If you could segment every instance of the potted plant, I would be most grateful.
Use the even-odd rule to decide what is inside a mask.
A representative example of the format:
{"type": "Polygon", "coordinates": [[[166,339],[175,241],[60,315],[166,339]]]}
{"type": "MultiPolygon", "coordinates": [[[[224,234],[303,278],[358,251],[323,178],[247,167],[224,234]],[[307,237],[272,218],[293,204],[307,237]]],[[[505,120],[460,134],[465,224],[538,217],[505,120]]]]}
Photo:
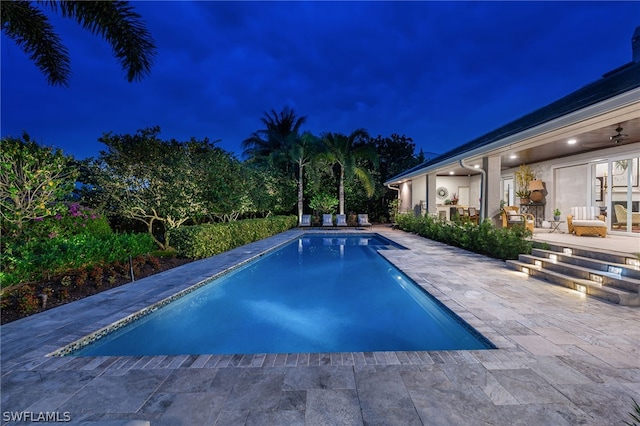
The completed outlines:
{"type": "Polygon", "coordinates": [[[555,208],[553,213],[555,222],[556,221],[559,221],[561,217],[561,211],[557,208],[555,208]]]}
{"type": "Polygon", "coordinates": [[[516,189],[516,194],[520,199],[520,204],[530,204],[530,199],[531,192],[529,189],[529,182],[535,179],[535,175],[532,169],[527,165],[522,164],[519,168],[515,173],[515,178],[517,190],[516,189]]]}
{"type": "Polygon", "coordinates": [[[528,190],[520,190],[516,191],[516,196],[520,198],[520,204],[529,204],[530,202],[530,193],[532,193],[528,190]]]}
{"type": "Polygon", "coordinates": [[[458,194],[453,193],[452,195],[451,204],[456,205],[458,204],[459,199],[457,195],[458,194]]]}

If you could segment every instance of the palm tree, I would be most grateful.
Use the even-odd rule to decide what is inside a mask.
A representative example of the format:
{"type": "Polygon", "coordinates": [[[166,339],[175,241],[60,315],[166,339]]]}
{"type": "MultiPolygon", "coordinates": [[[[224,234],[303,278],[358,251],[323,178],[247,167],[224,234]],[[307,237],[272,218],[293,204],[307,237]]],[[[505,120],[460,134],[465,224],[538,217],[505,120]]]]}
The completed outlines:
{"type": "Polygon", "coordinates": [[[245,139],[242,143],[244,150],[243,154],[249,158],[249,160],[261,165],[277,167],[289,175],[289,165],[292,161],[290,156],[291,150],[291,142],[299,133],[300,127],[306,122],[306,117],[302,116],[298,117],[294,110],[288,107],[284,107],[280,113],[272,109],[270,114],[265,112],[264,117],[260,119],[266,128],[253,132],[249,138],[245,139]]]}
{"type": "Polygon", "coordinates": [[[317,138],[309,132],[305,132],[301,137],[296,134],[292,134],[288,139],[288,144],[290,148],[289,153],[290,158],[295,162],[298,168],[298,213],[299,221],[302,221],[303,207],[304,203],[303,186],[304,167],[312,162],[318,153],[320,152],[321,146],[318,138],[317,138]]]}
{"type": "Polygon", "coordinates": [[[0,11],[3,33],[14,41],[34,62],[45,76],[49,84],[68,86],[70,73],[70,61],[67,50],[47,17],[39,8],[48,9],[60,13],[63,17],[73,19],[93,34],[98,34],[111,45],[115,56],[119,61],[126,72],[128,81],[139,80],[150,72],[156,49],[155,42],[138,15],[128,1],[64,1],[0,1],[0,11]]]}
{"type": "Polygon", "coordinates": [[[363,143],[369,136],[365,129],[357,129],[348,136],[342,134],[330,133],[323,134],[322,141],[326,148],[326,153],[321,155],[330,162],[339,166],[339,208],[340,214],[344,214],[344,179],[350,179],[354,176],[362,183],[369,197],[373,196],[374,190],[374,181],[371,175],[367,169],[358,163],[359,160],[369,160],[377,168],[378,156],[372,146],[363,143]]]}

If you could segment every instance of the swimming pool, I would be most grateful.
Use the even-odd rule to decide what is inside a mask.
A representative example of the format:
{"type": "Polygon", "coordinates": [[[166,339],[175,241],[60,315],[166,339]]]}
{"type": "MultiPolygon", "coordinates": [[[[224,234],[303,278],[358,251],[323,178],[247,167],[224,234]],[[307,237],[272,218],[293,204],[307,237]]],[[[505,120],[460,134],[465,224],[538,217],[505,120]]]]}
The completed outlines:
{"type": "Polygon", "coordinates": [[[289,353],[480,349],[494,348],[491,343],[422,289],[376,252],[382,249],[402,249],[390,241],[376,234],[307,234],[252,262],[225,275],[173,302],[101,338],[72,354],[78,356],[129,356],[154,355],[289,353]]]}

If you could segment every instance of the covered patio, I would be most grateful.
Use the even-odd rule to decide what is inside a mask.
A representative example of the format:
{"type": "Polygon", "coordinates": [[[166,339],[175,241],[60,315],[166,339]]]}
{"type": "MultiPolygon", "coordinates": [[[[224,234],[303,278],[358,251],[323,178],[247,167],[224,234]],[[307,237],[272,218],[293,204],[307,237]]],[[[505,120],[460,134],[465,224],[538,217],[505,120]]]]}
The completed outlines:
{"type": "Polygon", "coordinates": [[[539,242],[546,242],[550,244],[565,244],[571,246],[585,248],[597,251],[606,251],[616,253],[631,254],[636,256],[640,256],[640,239],[636,237],[623,235],[609,234],[604,238],[593,236],[576,236],[572,234],[555,232],[551,233],[549,229],[535,228],[532,240],[539,242]]]}

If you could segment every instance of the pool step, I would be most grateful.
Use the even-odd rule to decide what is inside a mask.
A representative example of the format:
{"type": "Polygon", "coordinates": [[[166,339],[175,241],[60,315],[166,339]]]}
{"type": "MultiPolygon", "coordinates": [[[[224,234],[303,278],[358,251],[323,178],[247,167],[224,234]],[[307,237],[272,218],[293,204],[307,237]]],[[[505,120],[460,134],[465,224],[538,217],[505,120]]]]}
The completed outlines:
{"type": "Polygon", "coordinates": [[[508,260],[506,263],[509,268],[523,272],[535,277],[579,291],[584,294],[592,296],[617,304],[628,306],[640,306],[640,266],[635,262],[638,260],[625,255],[596,251],[591,252],[582,248],[576,248],[564,246],[558,246],[551,249],[547,245],[544,249],[540,248],[534,248],[531,255],[519,255],[518,260],[508,260]]]}

